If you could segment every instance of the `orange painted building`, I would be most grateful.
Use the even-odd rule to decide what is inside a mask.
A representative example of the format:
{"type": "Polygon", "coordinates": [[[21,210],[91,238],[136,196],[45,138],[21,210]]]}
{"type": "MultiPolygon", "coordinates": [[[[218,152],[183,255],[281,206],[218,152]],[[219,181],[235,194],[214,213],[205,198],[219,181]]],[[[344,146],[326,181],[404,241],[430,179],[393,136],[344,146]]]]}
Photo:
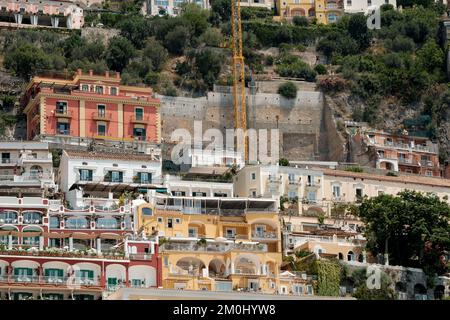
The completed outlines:
{"type": "Polygon", "coordinates": [[[367,146],[375,151],[377,168],[381,169],[411,173],[437,177],[441,176],[441,170],[439,162],[439,150],[437,144],[432,142],[426,138],[406,135],[398,135],[374,130],[366,132],[364,139],[367,146]]]}
{"type": "Polygon", "coordinates": [[[80,70],[70,79],[58,77],[34,77],[29,84],[23,97],[24,112],[27,116],[27,139],[31,140],[51,136],[62,136],[111,140],[132,141],[138,141],[152,143],[159,143],[161,135],[160,118],[160,100],[153,98],[152,88],[146,87],[125,86],[120,84],[120,73],[110,75],[108,71],[103,75],[94,75],[92,71],[86,74],[80,70]]]}

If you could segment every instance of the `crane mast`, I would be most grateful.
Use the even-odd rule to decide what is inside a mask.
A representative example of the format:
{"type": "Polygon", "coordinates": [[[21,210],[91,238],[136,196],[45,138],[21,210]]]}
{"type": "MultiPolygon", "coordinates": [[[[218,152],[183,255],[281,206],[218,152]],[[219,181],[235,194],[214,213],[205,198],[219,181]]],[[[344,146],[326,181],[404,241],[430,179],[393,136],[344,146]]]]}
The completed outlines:
{"type": "Polygon", "coordinates": [[[248,139],[246,136],[247,123],[246,106],[245,79],[245,69],[243,53],[243,48],[240,5],[240,0],[231,0],[232,2],[231,8],[232,12],[231,18],[232,36],[233,64],[233,96],[234,118],[234,125],[235,129],[242,129],[243,131],[242,142],[244,146],[244,157],[246,164],[248,161],[248,139]]]}

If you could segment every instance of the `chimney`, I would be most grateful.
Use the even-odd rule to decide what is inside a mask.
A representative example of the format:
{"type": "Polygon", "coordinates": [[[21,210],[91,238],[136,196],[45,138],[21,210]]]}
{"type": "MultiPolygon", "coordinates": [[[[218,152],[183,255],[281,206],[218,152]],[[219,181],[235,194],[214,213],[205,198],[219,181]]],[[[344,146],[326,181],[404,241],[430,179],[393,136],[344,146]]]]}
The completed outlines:
{"type": "Polygon", "coordinates": [[[81,76],[82,74],[82,69],[77,69],[77,75],[81,76]]]}
{"type": "Polygon", "coordinates": [[[120,79],[120,72],[116,72],[116,79],[120,79]]]}
{"type": "Polygon", "coordinates": [[[105,77],[108,78],[109,78],[110,74],[109,75],[109,71],[105,71],[105,77]]]}
{"type": "Polygon", "coordinates": [[[89,76],[93,76],[93,71],[91,68],[89,71],[89,76]]]}

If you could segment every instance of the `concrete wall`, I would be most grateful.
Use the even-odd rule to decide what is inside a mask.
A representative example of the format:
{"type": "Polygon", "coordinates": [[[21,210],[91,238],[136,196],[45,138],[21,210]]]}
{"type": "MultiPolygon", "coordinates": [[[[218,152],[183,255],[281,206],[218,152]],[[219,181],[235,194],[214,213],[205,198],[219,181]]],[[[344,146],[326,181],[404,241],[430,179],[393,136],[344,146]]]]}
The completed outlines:
{"type": "MultiPolygon", "coordinates": [[[[275,93],[260,93],[247,95],[247,128],[262,129],[280,129],[280,155],[292,160],[308,160],[313,159],[318,150],[321,123],[323,119],[322,115],[323,103],[323,94],[315,91],[298,91],[297,98],[292,100],[286,99],[275,93]]],[[[174,130],[180,128],[189,129],[193,138],[193,129],[194,121],[201,120],[203,132],[210,128],[216,128],[224,132],[225,129],[232,129],[234,125],[232,94],[222,88],[221,92],[209,92],[206,97],[194,98],[157,96],[161,101],[162,129],[162,136],[165,142],[171,141],[170,137],[174,130]]],[[[170,153],[170,149],[163,155],[165,159],[170,153]]]]}

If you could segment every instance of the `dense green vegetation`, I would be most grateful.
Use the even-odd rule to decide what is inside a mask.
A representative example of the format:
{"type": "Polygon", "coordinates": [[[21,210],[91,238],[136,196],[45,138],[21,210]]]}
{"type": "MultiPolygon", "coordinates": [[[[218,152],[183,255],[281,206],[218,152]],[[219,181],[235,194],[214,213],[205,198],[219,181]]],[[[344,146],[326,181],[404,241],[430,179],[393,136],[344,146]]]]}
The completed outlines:
{"type": "Polygon", "coordinates": [[[368,241],[367,248],[375,255],[389,253],[389,264],[422,268],[430,278],[447,272],[448,266],[444,258],[450,247],[450,226],[448,222],[450,217],[450,207],[447,202],[440,199],[435,194],[423,194],[413,191],[404,191],[395,196],[385,194],[372,198],[363,200],[357,213],[365,225],[365,235],[368,241]]]}
{"type": "MultiPolygon", "coordinates": [[[[374,126],[382,126],[384,115],[380,106],[387,101],[414,110],[414,116],[402,118],[404,128],[413,133],[441,140],[445,132],[439,128],[448,120],[450,94],[445,75],[445,61],[444,52],[439,44],[439,20],[443,10],[442,6],[431,1],[403,0],[405,8],[401,12],[388,5],[382,7],[381,30],[368,30],[365,17],[361,14],[346,15],[333,25],[321,25],[298,16],[291,22],[277,22],[272,19],[273,12],[263,8],[242,8],[243,41],[247,83],[252,75],[274,71],[281,77],[296,78],[318,83],[320,89],[330,95],[346,93],[351,101],[360,101],[351,110],[351,118],[356,121],[365,121],[374,126]],[[312,68],[300,53],[308,50],[312,54],[320,53],[323,59],[312,68]],[[266,54],[266,48],[277,47],[279,54],[266,54]]],[[[77,32],[66,36],[50,31],[23,30],[3,33],[5,40],[3,51],[5,69],[25,79],[43,70],[73,71],[79,68],[99,73],[108,69],[121,72],[123,84],[152,85],[156,91],[168,95],[188,94],[201,96],[215,84],[231,85],[230,17],[231,5],[228,0],[214,0],[210,11],[203,10],[193,4],[186,5],[179,17],[142,17],[138,9],[142,1],[129,0],[123,2],[109,1],[107,6],[122,13],[105,12],[86,16],[87,25],[101,24],[106,28],[117,28],[120,34],[108,41],[82,38],[77,32]]],[[[449,157],[448,148],[441,148],[441,161],[449,157]]]]}

